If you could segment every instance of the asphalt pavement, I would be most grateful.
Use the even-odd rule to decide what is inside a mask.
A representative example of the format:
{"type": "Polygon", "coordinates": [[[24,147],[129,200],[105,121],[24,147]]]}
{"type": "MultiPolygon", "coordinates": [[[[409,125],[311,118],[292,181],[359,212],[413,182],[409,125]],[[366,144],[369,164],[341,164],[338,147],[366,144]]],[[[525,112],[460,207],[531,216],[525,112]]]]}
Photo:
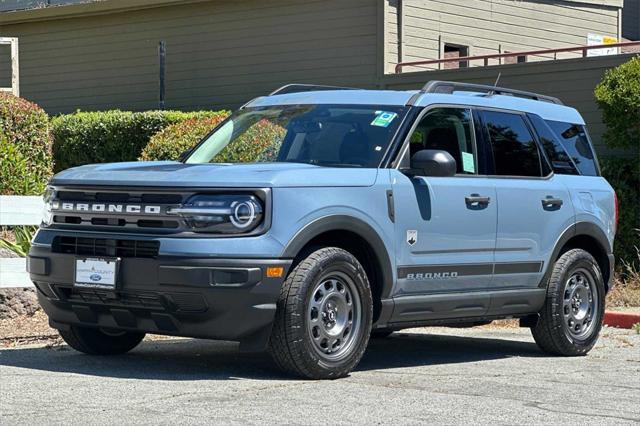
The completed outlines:
{"type": "Polygon", "coordinates": [[[0,421],[3,425],[22,424],[321,424],[404,424],[427,423],[450,424],[637,424],[640,420],[640,335],[631,330],[605,329],[596,347],[588,356],[575,358],[550,357],[538,351],[527,329],[481,327],[472,329],[435,328],[407,330],[385,339],[374,340],[357,370],[347,378],[331,381],[311,381],[292,378],[279,372],[266,355],[239,353],[234,343],[182,339],[147,341],[127,355],[105,358],[82,355],[65,346],[49,347],[35,345],[0,350],[0,421]]]}

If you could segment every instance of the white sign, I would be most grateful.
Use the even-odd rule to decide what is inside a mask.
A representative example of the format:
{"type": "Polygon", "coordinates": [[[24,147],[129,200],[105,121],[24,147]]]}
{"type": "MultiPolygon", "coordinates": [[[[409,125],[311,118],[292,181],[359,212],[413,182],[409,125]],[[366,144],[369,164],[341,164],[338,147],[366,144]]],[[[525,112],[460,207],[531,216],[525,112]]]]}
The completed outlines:
{"type": "MultiPolygon", "coordinates": [[[[587,37],[587,45],[590,46],[608,44],[613,44],[618,42],[617,38],[613,37],[589,33],[587,37]]],[[[610,48],[594,49],[587,50],[587,56],[590,57],[612,55],[618,54],[618,48],[614,47],[610,48]]]]}

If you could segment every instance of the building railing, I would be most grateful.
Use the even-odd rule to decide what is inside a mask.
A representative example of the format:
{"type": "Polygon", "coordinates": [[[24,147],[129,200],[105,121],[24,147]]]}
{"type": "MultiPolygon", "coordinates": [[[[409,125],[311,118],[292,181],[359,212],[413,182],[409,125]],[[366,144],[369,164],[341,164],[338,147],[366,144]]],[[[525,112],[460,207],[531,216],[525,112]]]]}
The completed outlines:
{"type": "Polygon", "coordinates": [[[554,60],[557,53],[576,52],[581,52],[583,57],[587,57],[590,50],[640,46],[640,41],[633,41],[631,42],[622,42],[609,44],[605,44],[585,46],[577,46],[561,48],[537,50],[491,54],[436,59],[415,61],[399,62],[395,67],[395,73],[397,74],[402,72],[403,67],[412,66],[419,66],[432,65],[455,62],[460,63],[469,63],[476,60],[484,60],[484,66],[488,66],[491,59],[513,58],[554,54],[554,60]]]}

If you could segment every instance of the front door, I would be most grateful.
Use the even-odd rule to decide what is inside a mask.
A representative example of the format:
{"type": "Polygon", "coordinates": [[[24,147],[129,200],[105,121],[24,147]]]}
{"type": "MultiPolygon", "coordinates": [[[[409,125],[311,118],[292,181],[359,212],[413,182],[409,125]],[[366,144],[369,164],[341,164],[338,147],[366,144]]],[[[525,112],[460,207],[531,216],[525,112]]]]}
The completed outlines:
{"type": "MultiPolygon", "coordinates": [[[[471,111],[465,108],[433,107],[424,113],[410,137],[410,142],[403,155],[409,156],[422,149],[438,149],[448,151],[457,162],[457,174],[452,177],[409,176],[400,170],[390,169],[394,201],[395,215],[397,270],[397,283],[394,290],[394,297],[398,301],[416,296],[424,296],[486,290],[491,287],[496,237],[497,207],[496,192],[493,180],[478,176],[475,136],[471,111]]],[[[476,314],[481,315],[485,306],[481,302],[473,309],[479,309],[476,314]]]]}

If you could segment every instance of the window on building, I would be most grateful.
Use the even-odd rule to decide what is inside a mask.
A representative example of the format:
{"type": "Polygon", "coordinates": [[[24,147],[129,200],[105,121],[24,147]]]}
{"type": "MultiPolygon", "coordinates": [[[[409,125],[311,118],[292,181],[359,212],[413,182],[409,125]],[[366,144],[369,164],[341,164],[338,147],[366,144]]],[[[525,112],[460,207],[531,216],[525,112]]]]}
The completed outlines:
{"type": "MultiPolygon", "coordinates": [[[[444,46],[444,59],[453,58],[464,57],[469,56],[469,47],[467,46],[455,44],[445,43],[444,46]]],[[[467,61],[453,61],[449,62],[444,62],[444,69],[449,69],[464,68],[469,66],[467,61]]]]}
{"type": "Polygon", "coordinates": [[[595,176],[599,176],[598,166],[587,135],[583,126],[579,125],[556,121],[547,120],[546,122],[553,131],[560,142],[571,157],[573,161],[582,175],[595,176]]]}
{"type": "MultiPolygon", "coordinates": [[[[516,56],[511,56],[503,58],[503,63],[506,64],[526,63],[527,59],[526,55],[520,55],[516,56]]],[[[513,52],[506,51],[503,53],[511,53],[513,52]]]]}
{"type": "Polygon", "coordinates": [[[476,174],[476,163],[472,128],[471,111],[467,109],[449,108],[436,108],[426,113],[416,128],[410,139],[410,156],[423,149],[442,150],[446,151],[456,160],[457,174],[476,174]]]}
{"type": "Polygon", "coordinates": [[[493,154],[494,166],[493,174],[505,176],[542,176],[541,160],[537,145],[522,116],[517,114],[489,111],[483,111],[483,118],[488,134],[493,154]]]}

